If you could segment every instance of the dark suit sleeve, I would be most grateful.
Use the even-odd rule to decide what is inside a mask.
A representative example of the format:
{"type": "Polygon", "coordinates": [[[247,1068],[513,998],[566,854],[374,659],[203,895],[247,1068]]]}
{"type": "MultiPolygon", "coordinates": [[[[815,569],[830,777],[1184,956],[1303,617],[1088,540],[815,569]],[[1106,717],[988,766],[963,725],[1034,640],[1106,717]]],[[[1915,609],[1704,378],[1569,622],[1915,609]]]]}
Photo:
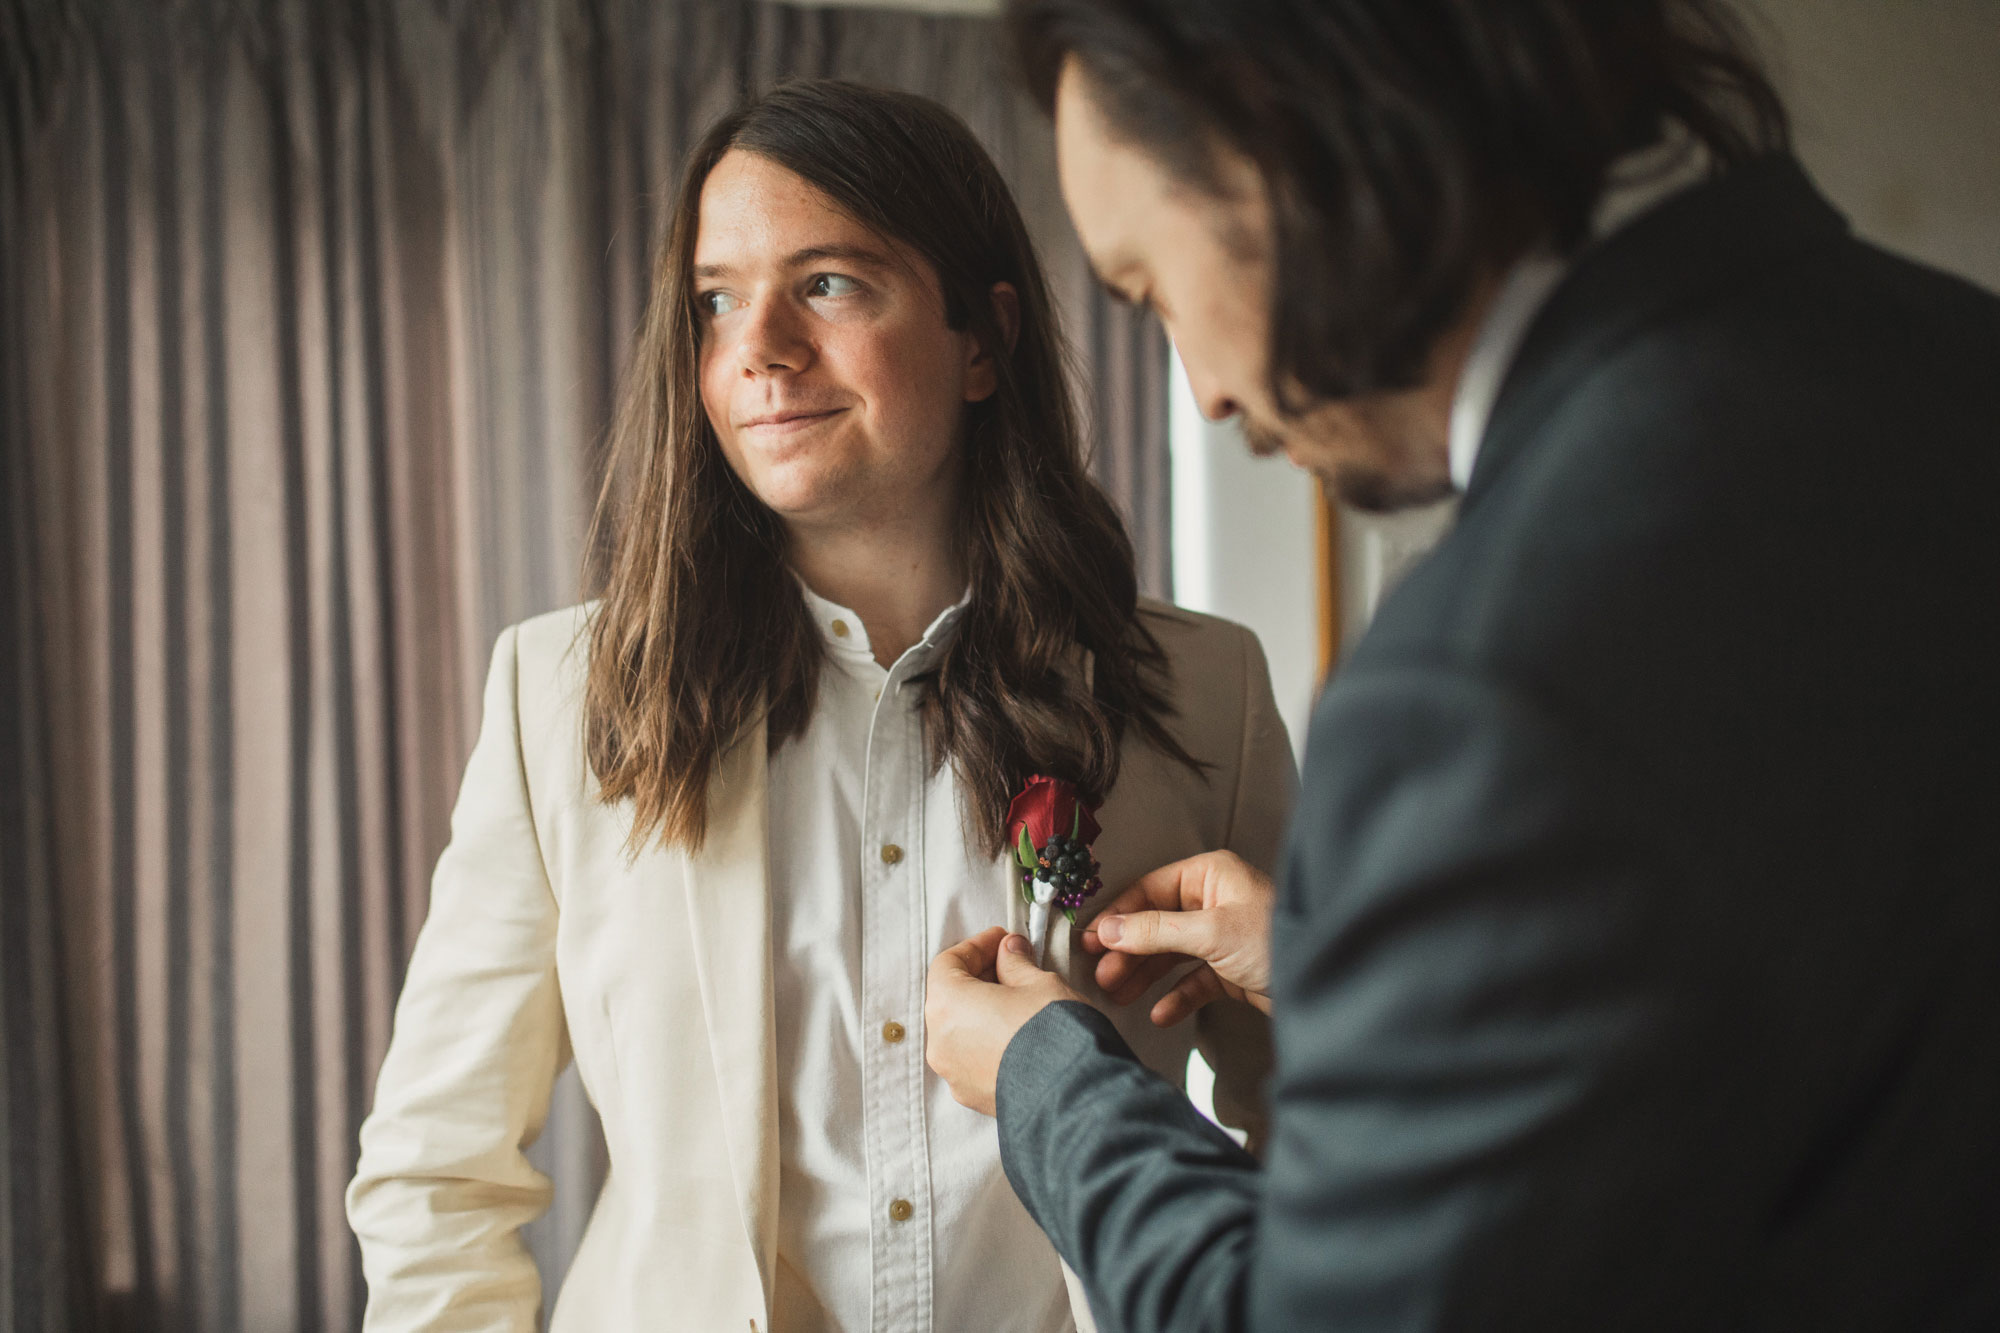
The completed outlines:
{"type": "Polygon", "coordinates": [[[1260,1181],[1257,1160],[1199,1114],[1185,1095],[1140,1063],[1107,1017],[1081,1002],[1047,1006],[1016,1034],[1003,1057],[997,1089],[1003,1165],[1018,1195],[1084,1283],[1103,1333],[1111,1329],[1226,1328],[1238,1326],[1260,1181]]]}
{"type": "Polygon", "coordinates": [[[998,1086],[1002,1153],[1019,1195],[1083,1279],[1101,1322],[1113,1330],[1640,1327],[1701,1316],[1715,1295],[1680,1275],[1729,1273],[1730,1218],[1707,1228],[1655,1228],[1653,1220],[1701,1202],[1703,1173],[1728,1173],[1732,1163],[1701,1151],[1725,1105],[1689,1115],[1706,1098],[1694,1049],[1725,1030],[1697,970],[1725,996],[1731,959],[1689,943],[1709,936],[1675,907],[1682,850],[1675,811],[1644,786],[1642,758],[1610,763],[1581,731],[1520,691],[1442,667],[1407,665],[1343,676],[1318,711],[1274,931],[1277,1070],[1272,1145],[1262,1174],[1121,1050],[1107,1025],[1069,1005],[1042,1013],[1009,1046],[998,1086]]]}

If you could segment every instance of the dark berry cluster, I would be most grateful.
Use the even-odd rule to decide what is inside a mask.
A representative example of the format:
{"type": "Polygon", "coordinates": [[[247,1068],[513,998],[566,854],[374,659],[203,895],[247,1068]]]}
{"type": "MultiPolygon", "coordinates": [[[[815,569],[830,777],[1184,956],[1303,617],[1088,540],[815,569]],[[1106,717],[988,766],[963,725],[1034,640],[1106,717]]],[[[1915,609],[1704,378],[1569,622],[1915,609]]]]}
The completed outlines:
{"type": "Polygon", "coordinates": [[[1056,905],[1072,910],[1079,907],[1101,887],[1098,877],[1100,865],[1090,854],[1089,848],[1079,839],[1055,833],[1037,857],[1037,876],[1056,886],[1056,905]]]}

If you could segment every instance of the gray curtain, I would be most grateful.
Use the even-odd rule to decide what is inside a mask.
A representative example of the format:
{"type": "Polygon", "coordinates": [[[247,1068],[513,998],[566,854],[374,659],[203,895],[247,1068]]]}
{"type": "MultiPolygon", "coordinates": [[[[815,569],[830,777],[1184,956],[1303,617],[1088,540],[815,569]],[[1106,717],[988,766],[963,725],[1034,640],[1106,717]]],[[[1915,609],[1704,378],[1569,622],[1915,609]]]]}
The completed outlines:
{"type": "MultiPolygon", "coordinates": [[[[339,1200],[476,715],[486,648],[505,623],[573,600],[603,432],[680,156],[700,127],[747,92],[788,74],[839,75],[931,93],[966,115],[1016,185],[1063,305],[1100,435],[1096,466],[1130,516],[1148,589],[1166,592],[1165,344],[1156,328],[1104,303],[1060,213],[1047,128],[1007,85],[991,21],[696,0],[43,0],[0,0],[0,866],[0,1280],[0,1332],[91,1329],[313,1330],[355,1327],[364,1293],[339,1200]]],[[[558,1206],[532,1237],[552,1283],[568,1260],[603,1166],[588,1108],[570,1083],[536,1155],[559,1178],[558,1206]]]]}

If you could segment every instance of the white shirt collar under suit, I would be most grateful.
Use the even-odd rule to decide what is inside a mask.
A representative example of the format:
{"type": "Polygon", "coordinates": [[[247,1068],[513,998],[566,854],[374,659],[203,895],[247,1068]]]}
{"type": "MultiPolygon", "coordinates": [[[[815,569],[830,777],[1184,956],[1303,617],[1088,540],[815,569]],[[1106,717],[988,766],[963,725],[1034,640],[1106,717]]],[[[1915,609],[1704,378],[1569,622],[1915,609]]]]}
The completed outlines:
{"type": "MultiPolygon", "coordinates": [[[[1451,477],[1460,493],[1467,488],[1504,380],[1531,325],[1572,267],[1572,262],[1543,249],[1522,257],[1511,267],[1483,321],[1455,388],[1448,439],[1451,477]]],[[[1592,216],[1592,244],[1598,244],[1634,220],[1709,176],[1712,164],[1709,154],[1677,132],[1660,144],[1620,160],[1611,168],[1609,185],[1592,216]]]]}

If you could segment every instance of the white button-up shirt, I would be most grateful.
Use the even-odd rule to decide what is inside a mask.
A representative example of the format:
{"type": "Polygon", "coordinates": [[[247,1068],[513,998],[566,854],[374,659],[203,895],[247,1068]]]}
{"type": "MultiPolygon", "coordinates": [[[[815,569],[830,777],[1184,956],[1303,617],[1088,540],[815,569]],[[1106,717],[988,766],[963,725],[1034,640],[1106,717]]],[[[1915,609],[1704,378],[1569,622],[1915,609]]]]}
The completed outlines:
{"type": "Polygon", "coordinates": [[[780,1166],[778,1259],[773,1333],[958,1333],[1061,1333],[1073,1326],[1056,1252],[1013,1195],[1000,1164],[995,1121],[958,1105],[925,1063],[922,1016],[926,971],[936,952],[1009,917],[1004,884],[991,859],[967,844],[953,769],[930,772],[914,677],[929,669],[965,603],[946,610],[889,670],[877,664],[859,616],[806,590],[806,601],[829,649],[810,724],[770,758],[769,857],[775,980],[780,1166]]]}

